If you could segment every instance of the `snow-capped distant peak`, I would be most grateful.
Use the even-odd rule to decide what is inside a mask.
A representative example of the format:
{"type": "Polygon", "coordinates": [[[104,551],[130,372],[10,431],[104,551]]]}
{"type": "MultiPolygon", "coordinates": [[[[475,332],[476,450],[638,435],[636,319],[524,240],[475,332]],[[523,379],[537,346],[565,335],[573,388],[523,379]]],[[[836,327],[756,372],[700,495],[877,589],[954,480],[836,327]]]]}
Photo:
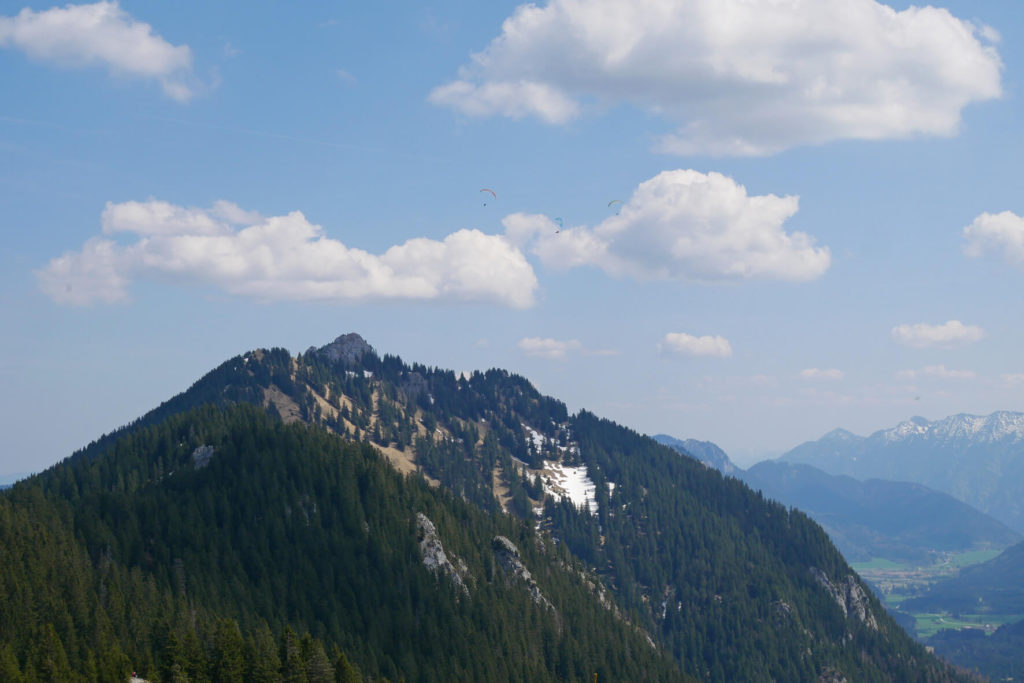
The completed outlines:
{"type": "Polygon", "coordinates": [[[999,411],[986,416],[980,416],[968,414],[958,414],[933,422],[921,417],[915,417],[881,433],[882,439],[888,442],[904,440],[916,436],[934,440],[964,439],[981,442],[993,442],[1007,439],[1024,440],[1024,413],[1017,413],[1006,411],[999,411]]]}
{"type": "Polygon", "coordinates": [[[896,427],[884,431],[883,435],[886,441],[901,440],[914,435],[925,434],[928,430],[930,423],[923,418],[917,416],[900,423],[896,427]]]}

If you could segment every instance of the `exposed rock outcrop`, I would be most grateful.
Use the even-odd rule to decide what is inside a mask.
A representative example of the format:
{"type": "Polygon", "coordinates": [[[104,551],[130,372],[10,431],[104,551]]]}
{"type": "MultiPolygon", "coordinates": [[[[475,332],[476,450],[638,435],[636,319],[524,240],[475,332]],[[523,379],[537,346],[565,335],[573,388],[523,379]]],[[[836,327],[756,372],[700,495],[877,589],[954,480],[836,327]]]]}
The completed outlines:
{"type": "Polygon", "coordinates": [[[201,469],[208,464],[214,453],[214,448],[209,445],[203,445],[196,448],[191,455],[192,462],[195,469],[201,469]]]}
{"type": "Polygon", "coordinates": [[[792,626],[794,620],[794,611],[792,606],[786,602],[781,600],[777,600],[772,603],[772,621],[776,629],[792,626]]]}
{"type": "Polygon", "coordinates": [[[415,371],[405,373],[401,380],[400,388],[410,399],[414,400],[421,394],[429,393],[429,386],[423,375],[415,371]]]}
{"type": "Polygon", "coordinates": [[[553,606],[540,590],[529,571],[521,561],[518,549],[509,539],[503,536],[496,536],[492,542],[492,549],[501,568],[514,579],[524,582],[533,600],[538,603],[554,610],[553,606]]]}
{"type": "Polygon", "coordinates": [[[836,583],[831,582],[825,573],[816,567],[811,567],[810,571],[815,578],[833,598],[847,617],[853,618],[874,630],[878,630],[878,623],[873,614],[870,610],[868,596],[854,575],[847,575],[844,580],[836,583]]]}
{"type": "Polygon", "coordinates": [[[422,513],[416,513],[417,538],[424,566],[433,573],[447,575],[463,594],[468,595],[470,591],[463,580],[469,570],[463,560],[453,555],[454,563],[449,559],[444,549],[433,522],[422,513]]]}
{"type": "Polygon", "coordinates": [[[331,343],[320,348],[316,352],[331,361],[349,367],[356,366],[365,354],[373,352],[373,348],[359,335],[355,333],[349,333],[340,336],[331,343]]]}
{"type": "Polygon", "coordinates": [[[821,672],[817,679],[817,683],[848,683],[848,680],[844,674],[839,670],[830,666],[826,666],[821,672]]]}

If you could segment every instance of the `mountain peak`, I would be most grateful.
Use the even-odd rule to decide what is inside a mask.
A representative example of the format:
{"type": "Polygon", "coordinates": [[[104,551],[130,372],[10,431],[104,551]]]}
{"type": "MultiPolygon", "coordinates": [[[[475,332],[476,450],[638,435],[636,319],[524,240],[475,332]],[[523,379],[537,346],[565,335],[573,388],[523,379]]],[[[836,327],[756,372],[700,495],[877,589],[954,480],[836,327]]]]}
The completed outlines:
{"type": "Polygon", "coordinates": [[[727,475],[731,475],[740,470],[721,448],[712,442],[693,439],[681,440],[665,434],[659,434],[652,437],[657,442],[670,447],[680,453],[688,456],[701,462],[706,466],[727,475]]]}
{"type": "Polygon", "coordinates": [[[331,361],[347,366],[355,365],[368,353],[373,353],[374,349],[358,334],[353,332],[339,336],[332,342],[318,349],[317,353],[324,356],[331,361]]]}
{"type": "Polygon", "coordinates": [[[826,434],[820,439],[821,441],[830,440],[834,441],[837,440],[842,440],[846,441],[858,438],[858,436],[849,431],[842,428],[836,428],[826,434]]]}

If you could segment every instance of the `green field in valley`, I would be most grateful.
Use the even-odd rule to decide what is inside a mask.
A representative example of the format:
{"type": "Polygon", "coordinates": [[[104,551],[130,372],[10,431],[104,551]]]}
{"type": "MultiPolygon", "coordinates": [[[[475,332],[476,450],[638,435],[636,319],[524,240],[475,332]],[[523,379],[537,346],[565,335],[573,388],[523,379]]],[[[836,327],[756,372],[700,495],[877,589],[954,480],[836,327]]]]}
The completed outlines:
{"type": "MultiPolygon", "coordinates": [[[[905,600],[922,594],[937,581],[955,576],[964,568],[987,561],[998,555],[999,550],[976,550],[959,553],[946,553],[936,554],[936,561],[929,565],[915,566],[896,562],[883,558],[874,558],[868,562],[851,563],[852,567],[879,592],[887,607],[897,611],[905,600]]],[[[981,629],[989,634],[1003,624],[1020,620],[1023,615],[911,613],[916,621],[916,631],[919,638],[927,638],[943,629],[981,629]]]]}
{"type": "Polygon", "coordinates": [[[990,634],[1003,624],[1016,622],[1024,619],[1024,615],[962,614],[955,615],[945,614],[923,613],[914,615],[916,619],[916,628],[918,637],[923,639],[931,636],[943,629],[977,629],[984,630],[986,634],[990,634]]]}

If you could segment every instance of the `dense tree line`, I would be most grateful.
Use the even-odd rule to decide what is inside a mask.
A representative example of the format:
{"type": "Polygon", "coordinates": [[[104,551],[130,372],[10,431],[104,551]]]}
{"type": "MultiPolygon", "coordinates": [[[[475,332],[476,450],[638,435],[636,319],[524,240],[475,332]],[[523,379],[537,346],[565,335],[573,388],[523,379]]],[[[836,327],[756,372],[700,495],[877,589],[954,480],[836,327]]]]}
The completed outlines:
{"type": "Polygon", "coordinates": [[[255,407],[201,408],[132,430],[93,458],[75,458],[18,485],[0,498],[0,539],[8,571],[0,574],[5,599],[0,618],[0,662],[7,680],[120,680],[133,669],[153,680],[345,680],[357,666],[366,676],[413,681],[590,679],[594,673],[613,680],[674,680],[680,675],[670,659],[647,644],[639,632],[595,603],[567,553],[543,542],[530,527],[512,517],[489,513],[417,478],[402,478],[369,446],[344,441],[323,430],[298,424],[286,426],[255,407]],[[421,563],[413,519],[421,511],[436,523],[449,553],[467,563],[470,595],[461,595],[444,576],[433,575],[421,563]],[[536,603],[496,565],[489,543],[497,533],[513,539],[555,611],[536,603]]]}
{"type": "Polygon", "coordinates": [[[926,641],[941,655],[969,670],[977,672],[994,680],[1020,680],[1024,675],[1024,620],[1014,623],[1003,625],[990,635],[979,629],[941,630],[926,641]]]}

